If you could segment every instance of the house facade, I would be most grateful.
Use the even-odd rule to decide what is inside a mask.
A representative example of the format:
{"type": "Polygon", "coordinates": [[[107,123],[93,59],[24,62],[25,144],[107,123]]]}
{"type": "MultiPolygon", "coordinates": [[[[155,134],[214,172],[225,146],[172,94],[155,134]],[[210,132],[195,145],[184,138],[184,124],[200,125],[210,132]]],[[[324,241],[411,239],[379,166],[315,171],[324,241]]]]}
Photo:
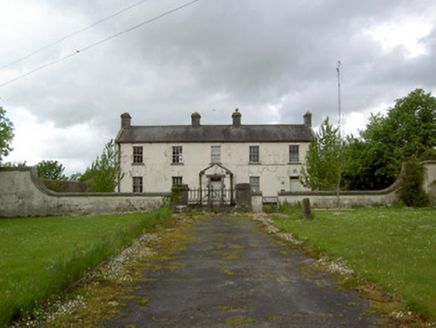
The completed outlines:
{"type": "Polygon", "coordinates": [[[303,124],[285,125],[242,125],[240,111],[235,111],[232,116],[232,125],[202,125],[200,113],[191,114],[191,125],[161,126],[139,126],[131,125],[131,116],[127,113],[121,114],[121,128],[116,138],[123,177],[118,188],[118,192],[169,192],[174,184],[186,184],[191,189],[216,190],[234,190],[235,185],[241,183],[250,183],[252,191],[261,191],[264,196],[277,196],[278,191],[299,191],[304,189],[298,180],[310,143],[315,139],[311,124],[311,115],[308,111],[304,116],[303,124]]]}

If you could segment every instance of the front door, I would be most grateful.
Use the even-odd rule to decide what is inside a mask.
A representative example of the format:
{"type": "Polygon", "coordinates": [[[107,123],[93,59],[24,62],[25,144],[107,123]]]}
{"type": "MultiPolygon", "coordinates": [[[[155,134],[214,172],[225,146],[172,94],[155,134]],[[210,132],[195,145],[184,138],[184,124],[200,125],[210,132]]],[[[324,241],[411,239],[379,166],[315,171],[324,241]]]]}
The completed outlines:
{"type": "Polygon", "coordinates": [[[210,179],[209,190],[211,201],[216,202],[221,202],[222,200],[223,186],[221,177],[211,177],[210,179]]]}

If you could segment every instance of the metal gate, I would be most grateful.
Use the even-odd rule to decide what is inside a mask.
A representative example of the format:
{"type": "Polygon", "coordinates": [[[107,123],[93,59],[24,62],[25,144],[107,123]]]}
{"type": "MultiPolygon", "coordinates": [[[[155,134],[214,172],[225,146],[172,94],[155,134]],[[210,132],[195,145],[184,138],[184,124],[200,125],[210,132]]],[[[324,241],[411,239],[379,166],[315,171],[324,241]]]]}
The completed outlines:
{"type": "Polygon", "coordinates": [[[232,189],[216,188],[212,185],[208,188],[198,189],[189,189],[189,204],[206,205],[233,205],[234,201],[234,192],[232,189]]]}

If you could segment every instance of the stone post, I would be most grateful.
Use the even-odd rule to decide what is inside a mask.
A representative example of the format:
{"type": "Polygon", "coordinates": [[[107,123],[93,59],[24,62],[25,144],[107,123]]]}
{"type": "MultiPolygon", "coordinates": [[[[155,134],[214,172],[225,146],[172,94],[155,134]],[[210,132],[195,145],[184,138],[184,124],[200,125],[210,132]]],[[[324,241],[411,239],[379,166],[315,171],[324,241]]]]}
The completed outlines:
{"type": "Polygon", "coordinates": [[[235,185],[235,208],[237,211],[250,212],[251,210],[251,187],[249,183],[241,183],[235,185]]]}
{"type": "Polygon", "coordinates": [[[175,185],[172,187],[171,194],[171,198],[172,204],[176,210],[182,212],[183,210],[187,210],[188,205],[189,193],[189,189],[188,185],[184,184],[180,184],[182,185],[175,185]]]}
{"type": "Polygon", "coordinates": [[[303,219],[304,220],[310,221],[312,220],[311,213],[310,199],[308,198],[306,198],[302,200],[303,219]]]}

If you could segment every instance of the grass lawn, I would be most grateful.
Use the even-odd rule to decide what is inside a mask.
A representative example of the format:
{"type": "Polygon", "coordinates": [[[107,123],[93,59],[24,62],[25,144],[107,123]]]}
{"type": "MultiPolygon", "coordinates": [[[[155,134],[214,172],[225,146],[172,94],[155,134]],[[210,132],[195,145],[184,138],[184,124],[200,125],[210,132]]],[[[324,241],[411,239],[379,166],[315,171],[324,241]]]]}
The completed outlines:
{"type": "Polygon", "coordinates": [[[303,222],[297,214],[291,212],[289,218],[279,217],[274,217],[274,222],[277,227],[284,232],[291,232],[298,238],[306,241],[331,257],[340,258],[359,275],[376,284],[383,289],[400,297],[406,308],[435,320],[436,316],[436,209],[389,208],[391,209],[359,209],[341,212],[327,211],[315,211],[315,220],[308,222],[303,222]]]}
{"type": "Polygon", "coordinates": [[[38,302],[43,301],[52,295],[60,292],[69,286],[102,261],[117,253],[123,246],[145,231],[154,231],[157,225],[170,215],[170,211],[161,209],[150,213],[79,217],[53,217],[0,219],[0,327],[9,323],[13,319],[32,309],[38,302]]]}

